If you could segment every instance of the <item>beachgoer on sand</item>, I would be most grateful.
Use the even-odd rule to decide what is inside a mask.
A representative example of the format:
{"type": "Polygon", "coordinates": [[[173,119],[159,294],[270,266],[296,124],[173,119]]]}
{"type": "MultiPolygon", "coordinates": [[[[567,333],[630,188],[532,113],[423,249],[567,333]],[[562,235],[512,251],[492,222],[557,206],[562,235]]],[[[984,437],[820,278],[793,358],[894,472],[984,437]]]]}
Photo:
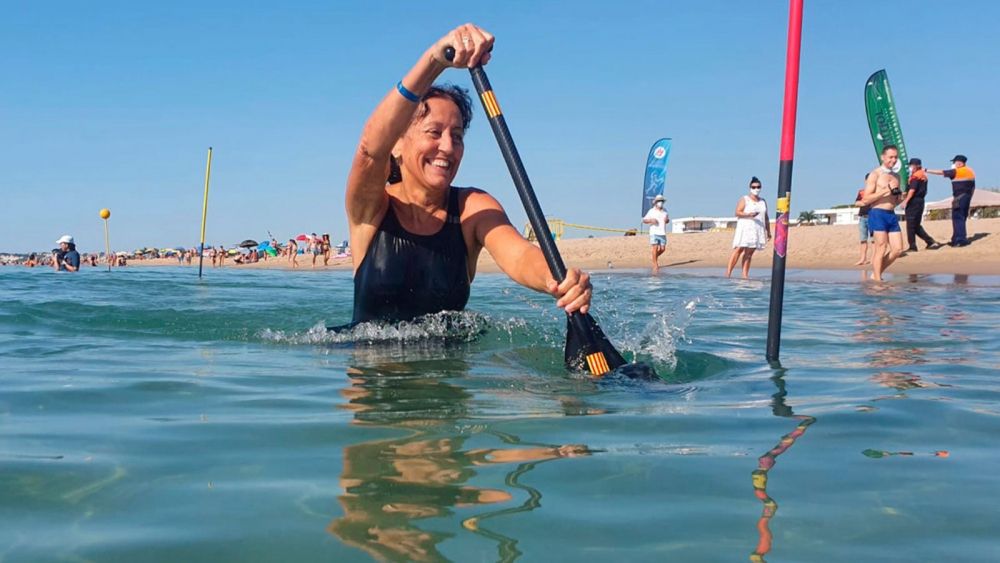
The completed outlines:
{"type": "Polygon", "coordinates": [[[881,165],[869,173],[863,197],[854,205],[861,206],[867,205],[871,207],[868,218],[869,228],[874,235],[875,247],[872,259],[873,270],[872,279],[876,281],[882,281],[882,274],[903,253],[903,241],[898,219],[894,210],[902,199],[899,177],[893,170],[898,158],[898,148],[892,144],[883,146],[881,154],[881,165]]]}
{"type": "Polygon", "coordinates": [[[927,249],[936,249],[940,246],[926,231],[922,226],[922,221],[928,185],[928,180],[919,158],[911,158],[908,163],[909,169],[909,177],[906,195],[902,205],[904,209],[908,248],[912,252],[917,252],[916,240],[917,236],[924,241],[927,249]]]}
{"type": "Polygon", "coordinates": [[[765,200],[759,196],[763,186],[758,178],[753,176],[749,184],[749,195],[742,196],[738,202],[735,212],[737,219],[737,223],[732,245],[733,249],[727,265],[726,274],[729,278],[737,263],[742,260],[742,279],[748,279],[752,257],[755,251],[763,249],[771,237],[767,205],[765,200]]]}
{"type": "Polygon", "coordinates": [[[966,156],[959,154],[952,159],[951,170],[925,170],[929,174],[940,175],[951,179],[952,183],[953,202],[951,211],[952,217],[953,234],[949,245],[955,247],[967,246],[970,242],[967,236],[966,223],[975,189],[975,173],[967,164],[966,156]]]}
{"type": "Polygon", "coordinates": [[[310,236],[307,250],[312,256],[312,267],[315,269],[317,257],[322,254],[322,240],[314,231],[310,236]]]}
{"type": "Polygon", "coordinates": [[[666,226],[669,222],[669,214],[664,210],[665,200],[664,195],[657,195],[654,199],[654,205],[642,219],[642,223],[650,225],[649,234],[652,262],[652,271],[654,274],[659,272],[658,258],[664,253],[667,242],[666,233],[666,226]]]}
{"type": "Polygon", "coordinates": [[[287,248],[288,256],[288,260],[292,265],[293,269],[298,267],[297,257],[298,253],[298,246],[297,242],[294,238],[290,238],[288,242],[287,248]]]}
{"type": "Polygon", "coordinates": [[[323,258],[323,265],[328,267],[331,256],[332,248],[330,239],[330,235],[327,233],[323,233],[321,241],[321,250],[323,258]]]}
{"type": "MultiPolygon", "coordinates": [[[[868,215],[870,210],[870,206],[861,206],[859,209],[859,229],[860,251],[859,259],[854,265],[867,265],[870,261],[868,255],[869,244],[868,242],[871,237],[868,222],[868,215]]],[[[857,191],[855,204],[859,203],[864,195],[865,188],[863,187],[857,191]]],[[[870,174],[865,174],[865,180],[866,182],[870,174]]]]}
{"type": "Polygon", "coordinates": [[[499,202],[482,189],[456,187],[452,185],[464,155],[464,138],[472,116],[471,101],[466,91],[456,86],[433,86],[434,80],[449,67],[466,68],[488,63],[495,36],[470,23],[451,30],[428,48],[400,81],[388,92],[368,119],[356,151],[347,183],[346,206],[355,270],[354,322],[373,320],[399,321],[445,310],[465,309],[480,252],[485,248],[503,272],[520,285],[556,296],[558,306],[567,311],[588,312],[592,291],[589,275],[571,267],[561,285],[553,279],[541,250],[526,240],[513,226],[499,202]],[[443,56],[447,46],[455,49],[452,62],[443,56]]]}

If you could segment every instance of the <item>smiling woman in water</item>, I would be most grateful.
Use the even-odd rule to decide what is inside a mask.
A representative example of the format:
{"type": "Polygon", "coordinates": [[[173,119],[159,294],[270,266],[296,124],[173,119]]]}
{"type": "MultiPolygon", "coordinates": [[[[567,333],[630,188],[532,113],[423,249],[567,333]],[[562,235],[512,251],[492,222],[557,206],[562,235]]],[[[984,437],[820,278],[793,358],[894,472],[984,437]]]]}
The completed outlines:
{"type": "Polygon", "coordinates": [[[571,268],[562,284],[552,278],[542,252],[518,233],[497,200],[481,189],[453,187],[465,150],[464,137],[473,115],[467,91],[455,86],[432,86],[435,79],[448,67],[469,68],[488,62],[495,37],[470,23],[455,28],[433,44],[379,104],[365,125],[348,178],[346,202],[355,275],[353,323],[375,320],[398,321],[446,310],[462,310],[466,305],[479,254],[484,247],[509,277],[525,287],[551,294],[566,312],[588,312],[592,291],[588,274],[571,268]],[[444,53],[449,46],[455,50],[450,62],[444,53]]]}

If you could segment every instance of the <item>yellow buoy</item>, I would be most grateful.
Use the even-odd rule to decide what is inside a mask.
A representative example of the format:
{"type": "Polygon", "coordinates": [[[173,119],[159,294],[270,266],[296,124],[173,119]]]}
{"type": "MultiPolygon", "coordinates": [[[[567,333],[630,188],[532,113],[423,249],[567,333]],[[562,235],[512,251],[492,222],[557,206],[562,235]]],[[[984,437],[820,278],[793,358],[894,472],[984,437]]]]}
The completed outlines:
{"type": "Polygon", "coordinates": [[[101,218],[106,220],[110,217],[111,213],[109,209],[105,208],[104,208],[100,210],[99,214],[101,218]]]}

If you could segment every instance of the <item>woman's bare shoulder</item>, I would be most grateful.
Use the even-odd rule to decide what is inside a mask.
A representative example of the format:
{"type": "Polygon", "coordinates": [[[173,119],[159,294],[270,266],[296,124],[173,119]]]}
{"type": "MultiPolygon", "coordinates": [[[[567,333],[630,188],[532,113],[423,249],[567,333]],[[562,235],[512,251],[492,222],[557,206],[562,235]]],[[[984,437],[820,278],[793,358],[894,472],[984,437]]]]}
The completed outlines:
{"type": "Polygon", "coordinates": [[[484,189],[473,187],[460,187],[460,202],[464,208],[475,209],[493,208],[502,209],[497,199],[484,189]]]}

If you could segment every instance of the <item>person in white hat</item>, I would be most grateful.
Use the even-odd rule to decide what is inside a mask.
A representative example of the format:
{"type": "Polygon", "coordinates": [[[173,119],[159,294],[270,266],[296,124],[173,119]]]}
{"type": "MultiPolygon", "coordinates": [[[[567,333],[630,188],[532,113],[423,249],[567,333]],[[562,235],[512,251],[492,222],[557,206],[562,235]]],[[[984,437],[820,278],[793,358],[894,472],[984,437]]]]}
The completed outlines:
{"type": "Polygon", "coordinates": [[[669,216],[664,209],[665,199],[663,195],[657,195],[653,201],[653,205],[642,220],[642,223],[650,225],[649,229],[652,263],[652,270],[655,275],[659,270],[658,258],[664,253],[667,242],[666,235],[666,224],[669,223],[669,216]]]}
{"type": "Polygon", "coordinates": [[[80,269],[80,256],[76,249],[75,241],[71,235],[64,235],[56,241],[60,248],[59,252],[54,254],[53,264],[53,268],[58,271],[66,271],[75,272],[80,269]]]}

